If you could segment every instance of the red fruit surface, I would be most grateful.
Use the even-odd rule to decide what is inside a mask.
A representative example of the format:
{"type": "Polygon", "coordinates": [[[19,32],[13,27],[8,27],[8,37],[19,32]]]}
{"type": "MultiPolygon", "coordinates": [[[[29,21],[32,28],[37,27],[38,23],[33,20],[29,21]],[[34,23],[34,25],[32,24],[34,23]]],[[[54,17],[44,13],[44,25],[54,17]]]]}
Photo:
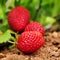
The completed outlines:
{"type": "Polygon", "coordinates": [[[24,30],[25,26],[29,23],[30,17],[30,12],[25,8],[21,6],[18,6],[14,8],[8,13],[8,23],[12,29],[19,32],[20,31],[24,30]]]}
{"type": "Polygon", "coordinates": [[[42,47],[44,43],[44,39],[41,33],[36,31],[26,31],[28,32],[24,32],[18,37],[17,44],[18,42],[17,46],[19,49],[20,50],[24,52],[25,53],[31,53],[37,50],[41,47],[42,47]]]}
{"type": "Polygon", "coordinates": [[[41,33],[43,34],[41,35],[44,35],[44,31],[45,33],[44,28],[40,23],[36,22],[31,22],[33,23],[28,24],[25,29],[25,31],[37,31],[41,33]]]}

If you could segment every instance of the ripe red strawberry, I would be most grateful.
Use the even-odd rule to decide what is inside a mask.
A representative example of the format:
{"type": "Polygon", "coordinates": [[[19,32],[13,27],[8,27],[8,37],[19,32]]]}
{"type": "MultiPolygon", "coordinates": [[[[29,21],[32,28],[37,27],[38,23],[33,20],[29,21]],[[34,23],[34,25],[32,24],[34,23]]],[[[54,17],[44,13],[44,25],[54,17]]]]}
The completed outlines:
{"type": "Polygon", "coordinates": [[[24,32],[18,37],[17,44],[18,42],[17,46],[19,49],[25,53],[31,53],[37,50],[41,47],[43,46],[44,42],[44,41],[43,37],[41,33],[36,31],[26,31],[28,32],[24,32]]]}
{"type": "Polygon", "coordinates": [[[36,22],[31,22],[33,23],[28,24],[25,29],[25,31],[38,31],[43,34],[41,35],[44,35],[44,29],[42,25],[40,23],[36,22]]]}
{"type": "Polygon", "coordinates": [[[30,17],[30,12],[25,8],[21,6],[18,6],[14,8],[9,12],[8,17],[8,23],[11,27],[13,29],[16,31],[20,31],[24,30],[25,26],[29,23],[30,17]]]}

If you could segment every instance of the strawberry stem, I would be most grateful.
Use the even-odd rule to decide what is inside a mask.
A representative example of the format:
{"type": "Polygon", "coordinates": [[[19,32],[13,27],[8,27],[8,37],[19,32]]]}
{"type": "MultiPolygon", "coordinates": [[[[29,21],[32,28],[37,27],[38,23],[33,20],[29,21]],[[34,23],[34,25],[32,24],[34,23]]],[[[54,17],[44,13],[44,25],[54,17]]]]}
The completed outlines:
{"type": "Polygon", "coordinates": [[[13,44],[14,46],[15,42],[9,41],[8,42],[13,44]]]}

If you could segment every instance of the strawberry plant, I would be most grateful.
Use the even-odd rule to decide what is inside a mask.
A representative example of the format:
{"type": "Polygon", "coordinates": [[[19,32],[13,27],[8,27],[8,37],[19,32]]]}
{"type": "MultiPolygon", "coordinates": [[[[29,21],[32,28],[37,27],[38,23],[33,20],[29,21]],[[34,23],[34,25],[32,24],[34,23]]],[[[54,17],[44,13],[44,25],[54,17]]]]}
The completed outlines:
{"type": "MultiPolygon", "coordinates": [[[[23,0],[3,0],[5,1],[1,0],[0,1],[0,45],[4,43],[5,43],[5,44],[9,42],[9,43],[13,43],[15,47],[17,43],[17,47],[22,51],[26,53],[34,52],[35,51],[39,49],[41,45],[42,47],[44,43],[43,43],[44,41],[43,36],[44,38],[45,31],[44,29],[45,27],[45,29],[49,29],[55,22],[56,24],[56,21],[60,19],[59,14],[60,12],[60,5],[59,0],[25,0],[27,1],[23,0]],[[25,43],[23,43],[24,42],[28,42],[29,40],[29,43],[31,43],[30,47],[28,46],[29,44],[25,43]],[[58,17],[59,19],[57,19],[57,15],[58,17]],[[22,43],[21,42],[21,41],[24,41],[22,43]],[[21,36],[21,37],[19,36],[20,34],[21,36]],[[41,40],[41,41],[38,40],[42,39],[41,40]],[[32,50],[32,51],[30,50],[31,48],[32,50]],[[23,47],[20,46],[22,45],[23,47]],[[43,25],[44,27],[43,29],[43,25]],[[27,39],[26,37],[27,35],[27,39]],[[32,39],[32,43],[31,41],[32,39]],[[35,42],[36,40],[36,44],[35,42]],[[33,44],[33,48],[32,46],[33,44]],[[26,50],[25,48],[26,46],[26,50]],[[25,40],[26,38],[26,41],[25,40]]],[[[12,45],[8,46],[11,47],[11,46],[12,45]]]]}

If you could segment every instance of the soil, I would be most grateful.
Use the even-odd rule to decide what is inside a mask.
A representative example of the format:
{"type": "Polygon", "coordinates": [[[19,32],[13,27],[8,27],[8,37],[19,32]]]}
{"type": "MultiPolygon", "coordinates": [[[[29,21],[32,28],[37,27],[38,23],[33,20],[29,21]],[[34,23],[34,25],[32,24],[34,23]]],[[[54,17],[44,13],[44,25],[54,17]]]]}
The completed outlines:
{"type": "Polygon", "coordinates": [[[5,49],[2,51],[0,51],[0,60],[60,60],[60,32],[53,32],[51,33],[47,34],[49,35],[44,36],[45,42],[44,46],[37,51],[33,53],[28,55],[21,52],[19,54],[18,49],[15,48],[11,50],[5,49]]]}

